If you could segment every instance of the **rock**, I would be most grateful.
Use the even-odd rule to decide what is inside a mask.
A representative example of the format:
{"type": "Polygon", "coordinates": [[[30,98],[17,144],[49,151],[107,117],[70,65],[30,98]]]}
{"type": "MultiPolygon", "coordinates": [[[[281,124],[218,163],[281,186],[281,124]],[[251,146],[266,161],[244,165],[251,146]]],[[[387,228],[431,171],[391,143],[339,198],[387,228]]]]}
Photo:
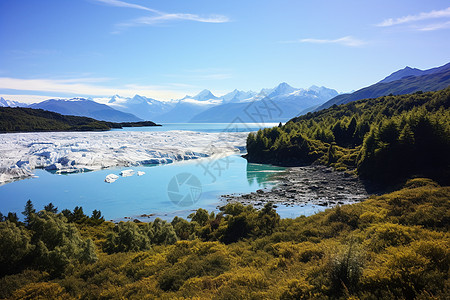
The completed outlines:
{"type": "Polygon", "coordinates": [[[104,181],[108,183],[112,183],[116,181],[116,180],[120,177],[114,174],[110,174],[108,175],[107,175],[104,181]]]}
{"type": "Polygon", "coordinates": [[[344,187],[342,186],[336,186],[336,189],[339,190],[344,190],[344,187]]]}
{"type": "Polygon", "coordinates": [[[259,189],[255,192],[258,194],[264,194],[264,191],[261,189],[259,189]]]}

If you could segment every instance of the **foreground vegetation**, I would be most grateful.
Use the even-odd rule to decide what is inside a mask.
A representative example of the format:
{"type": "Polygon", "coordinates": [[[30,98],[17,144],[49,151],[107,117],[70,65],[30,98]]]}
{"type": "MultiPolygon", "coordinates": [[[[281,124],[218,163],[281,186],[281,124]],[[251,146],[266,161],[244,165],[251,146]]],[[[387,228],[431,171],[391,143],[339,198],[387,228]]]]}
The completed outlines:
{"type": "Polygon", "coordinates": [[[25,222],[20,224],[12,213],[3,218],[0,227],[0,260],[2,276],[0,280],[0,298],[23,299],[39,298],[140,299],[162,298],[167,299],[277,299],[331,298],[390,299],[448,299],[450,293],[448,272],[450,264],[450,237],[448,233],[450,217],[450,187],[441,187],[430,179],[414,179],[407,182],[403,189],[383,196],[375,196],[362,203],[333,208],[313,216],[294,219],[280,219],[269,203],[261,211],[239,204],[229,204],[216,214],[199,209],[189,217],[189,221],[177,217],[170,223],[157,219],[151,223],[123,222],[116,224],[103,221],[100,212],[94,211],[91,217],[87,217],[79,207],[72,211],[65,210],[60,214],[52,204],[36,214],[30,201],[24,210],[25,222]]]}
{"type": "Polygon", "coordinates": [[[424,93],[419,92],[409,95],[389,96],[352,102],[295,118],[280,127],[263,129],[254,134],[250,134],[247,140],[248,159],[252,162],[291,165],[318,163],[332,166],[339,170],[352,170],[362,177],[384,184],[397,184],[413,176],[429,177],[445,185],[450,184],[450,108],[450,88],[441,91],[424,93]]]}
{"type": "Polygon", "coordinates": [[[101,121],[86,117],[72,116],[62,115],[58,113],[43,110],[41,109],[0,107],[0,133],[13,132],[30,132],[53,131],[100,131],[109,130],[114,128],[118,129],[126,127],[159,126],[152,121],[115,123],[113,122],[101,121]]]}

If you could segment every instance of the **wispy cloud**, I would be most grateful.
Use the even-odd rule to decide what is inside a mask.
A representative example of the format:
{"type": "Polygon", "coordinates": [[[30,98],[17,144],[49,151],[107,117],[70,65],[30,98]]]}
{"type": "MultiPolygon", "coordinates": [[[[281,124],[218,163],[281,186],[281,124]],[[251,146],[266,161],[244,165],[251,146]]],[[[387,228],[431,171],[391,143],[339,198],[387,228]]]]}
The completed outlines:
{"type": "Polygon", "coordinates": [[[172,21],[192,21],[204,23],[225,23],[230,21],[229,17],[222,15],[215,15],[201,16],[196,14],[180,13],[168,13],[164,12],[144,6],[136,4],[126,2],[118,0],[93,0],[107,5],[118,7],[128,8],[132,8],[150,12],[154,14],[150,16],[146,16],[138,18],[125,22],[120,23],[116,25],[117,30],[112,33],[120,33],[123,28],[132,27],[146,25],[153,25],[167,22],[172,21]]]}
{"type": "Polygon", "coordinates": [[[0,77],[0,90],[2,89],[4,93],[11,93],[7,91],[16,91],[24,94],[30,92],[38,92],[38,94],[59,94],[65,97],[69,95],[76,96],[110,96],[116,94],[127,97],[133,96],[137,94],[163,100],[169,100],[175,98],[180,98],[187,92],[184,88],[181,92],[181,87],[171,84],[164,86],[160,86],[154,85],[150,86],[146,86],[134,84],[126,84],[120,87],[111,87],[106,84],[107,79],[102,78],[46,79],[27,79],[4,77],[0,77]]]}
{"type": "Polygon", "coordinates": [[[184,70],[179,72],[175,74],[165,74],[164,76],[172,78],[176,78],[179,80],[199,81],[212,80],[212,81],[217,80],[221,80],[228,79],[232,78],[232,71],[228,69],[214,68],[206,68],[202,69],[194,69],[184,70]]]}
{"type": "Polygon", "coordinates": [[[318,39],[312,38],[300,39],[295,41],[291,41],[285,42],[283,43],[304,43],[323,44],[339,44],[345,46],[354,47],[358,47],[366,44],[368,43],[362,40],[358,39],[357,39],[351,36],[346,36],[341,38],[335,39],[318,39]]]}
{"type": "Polygon", "coordinates": [[[435,23],[417,27],[417,30],[422,31],[433,31],[437,30],[450,28],[450,21],[446,21],[448,22],[435,23]]]}
{"type": "Polygon", "coordinates": [[[446,18],[450,17],[450,7],[448,7],[448,8],[440,10],[434,10],[430,12],[424,12],[414,15],[410,15],[398,18],[390,18],[385,20],[378,24],[376,24],[376,26],[383,27],[387,27],[396,25],[409,23],[421,21],[426,20],[441,18],[446,18]]]}
{"type": "Polygon", "coordinates": [[[118,7],[131,8],[143,10],[157,13],[161,13],[159,11],[140,5],[126,2],[118,0],[93,0],[107,5],[118,7]]]}

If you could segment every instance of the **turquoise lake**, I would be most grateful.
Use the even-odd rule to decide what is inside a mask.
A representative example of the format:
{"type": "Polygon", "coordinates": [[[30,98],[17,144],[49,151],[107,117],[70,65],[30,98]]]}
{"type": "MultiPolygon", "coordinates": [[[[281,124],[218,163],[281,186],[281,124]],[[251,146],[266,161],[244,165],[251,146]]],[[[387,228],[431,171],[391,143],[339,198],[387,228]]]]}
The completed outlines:
{"type": "MultiPolygon", "coordinates": [[[[91,172],[64,174],[56,174],[40,169],[34,170],[36,177],[13,182],[0,186],[0,213],[16,212],[20,218],[26,201],[30,198],[37,210],[41,210],[44,206],[51,202],[61,210],[66,208],[72,210],[76,206],[82,206],[86,215],[90,215],[94,209],[100,210],[106,219],[117,221],[128,219],[153,220],[156,216],[170,221],[174,216],[186,217],[196,209],[203,208],[212,211],[226,204],[218,198],[226,194],[254,192],[259,189],[267,189],[276,185],[273,175],[283,172],[284,168],[269,165],[251,164],[239,155],[234,155],[222,158],[208,158],[177,162],[171,164],[147,166],[111,168],[91,172]],[[108,184],[104,181],[108,174],[119,175],[117,181],[108,184]],[[134,176],[124,177],[120,176],[120,172],[131,168],[134,172],[134,176]],[[141,176],[136,175],[138,171],[146,173],[141,176]],[[183,178],[189,178],[189,181],[183,182],[183,178]]],[[[220,132],[230,128],[229,124],[168,124],[161,127],[128,128],[124,130],[147,131],[189,130],[204,132],[220,132]]],[[[309,205],[287,207],[281,205],[276,209],[282,218],[293,218],[302,215],[310,215],[324,209],[322,207],[309,205]]],[[[257,124],[240,124],[241,131],[253,131],[263,127],[273,126],[278,124],[261,126],[257,124]]]]}
{"type": "Polygon", "coordinates": [[[278,125],[280,123],[166,123],[162,126],[140,127],[126,127],[122,129],[114,129],[112,130],[137,131],[159,131],[180,130],[184,130],[202,132],[225,132],[229,131],[234,132],[249,132],[256,131],[262,128],[273,127],[278,125]]]}

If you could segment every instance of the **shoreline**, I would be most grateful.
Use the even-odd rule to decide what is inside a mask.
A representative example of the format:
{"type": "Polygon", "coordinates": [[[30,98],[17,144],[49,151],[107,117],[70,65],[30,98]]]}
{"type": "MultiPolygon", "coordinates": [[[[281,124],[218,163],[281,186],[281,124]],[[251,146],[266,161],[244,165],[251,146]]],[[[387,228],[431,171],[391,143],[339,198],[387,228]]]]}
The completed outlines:
{"type": "MultiPolygon", "coordinates": [[[[262,189],[249,193],[235,193],[222,195],[218,196],[218,205],[215,207],[218,213],[223,206],[229,203],[241,203],[245,205],[251,205],[257,209],[261,209],[267,202],[272,202],[275,209],[292,210],[292,214],[296,217],[303,215],[310,215],[310,213],[296,215],[296,211],[300,208],[301,210],[306,209],[317,208],[313,214],[315,214],[327,208],[331,208],[337,205],[343,205],[352,204],[364,201],[370,196],[379,193],[366,191],[371,189],[366,187],[365,182],[357,177],[344,172],[336,171],[333,168],[320,165],[309,165],[311,166],[293,167],[289,167],[285,170],[274,174],[272,178],[275,184],[269,188],[262,189]]],[[[115,223],[122,221],[131,221],[136,219],[142,222],[152,221],[156,218],[164,218],[171,215],[172,217],[179,216],[176,212],[164,213],[153,213],[122,217],[111,221],[115,223]]],[[[197,210],[187,208],[185,211],[195,212],[197,210]]]]}
{"type": "Polygon", "coordinates": [[[315,205],[325,207],[333,207],[337,205],[351,204],[363,201],[369,197],[374,192],[368,192],[368,188],[363,181],[354,175],[343,172],[336,171],[329,167],[318,165],[309,165],[311,166],[293,167],[288,167],[285,171],[280,174],[275,174],[273,178],[278,182],[275,186],[269,189],[261,189],[248,194],[231,194],[223,195],[219,197],[223,204],[237,202],[247,205],[252,205],[256,208],[262,208],[266,203],[271,202],[277,207],[283,205],[287,207],[292,207],[302,205],[315,205]]]}

